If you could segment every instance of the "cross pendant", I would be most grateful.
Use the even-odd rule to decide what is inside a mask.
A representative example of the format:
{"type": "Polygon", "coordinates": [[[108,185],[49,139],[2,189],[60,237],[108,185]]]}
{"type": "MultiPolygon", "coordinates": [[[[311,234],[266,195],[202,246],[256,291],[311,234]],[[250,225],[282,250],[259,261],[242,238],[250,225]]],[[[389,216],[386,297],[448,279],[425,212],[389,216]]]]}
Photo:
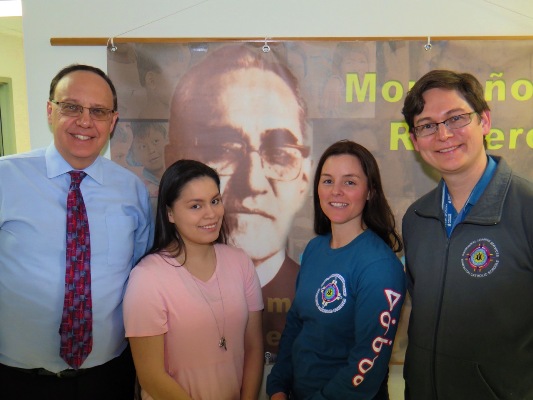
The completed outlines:
{"type": "Polygon", "coordinates": [[[219,341],[219,347],[222,348],[223,346],[224,350],[227,350],[226,344],[226,340],[224,336],[222,336],[219,341]]]}

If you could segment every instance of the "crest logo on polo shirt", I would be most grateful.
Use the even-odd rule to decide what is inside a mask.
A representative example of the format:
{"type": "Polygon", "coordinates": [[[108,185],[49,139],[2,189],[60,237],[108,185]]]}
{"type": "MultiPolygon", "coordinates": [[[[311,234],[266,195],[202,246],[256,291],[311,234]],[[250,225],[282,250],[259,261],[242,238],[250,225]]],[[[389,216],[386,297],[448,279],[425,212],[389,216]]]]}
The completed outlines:
{"type": "Polygon", "coordinates": [[[467,274],[473,277],[478,278],[486,277],[495,271],[499,264],[499,251],[494,242],[486,238],[482,238],[471,242],[463,251],[461,261],[463,269],[467,274]]]}
{"type": "Polygon", "coordinates": [[[327,313],[333,313],[338,311],[345,305],[347,292],[344,278],[338,274],[333,274],[324,280],[315,295],[315,303],[320,312],[327,313]]]}

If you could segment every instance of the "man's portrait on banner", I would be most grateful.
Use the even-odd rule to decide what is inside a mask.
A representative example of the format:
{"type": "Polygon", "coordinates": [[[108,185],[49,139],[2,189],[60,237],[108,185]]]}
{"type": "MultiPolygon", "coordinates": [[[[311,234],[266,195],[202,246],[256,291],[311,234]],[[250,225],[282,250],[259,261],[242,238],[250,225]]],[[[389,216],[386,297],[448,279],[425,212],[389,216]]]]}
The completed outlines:
{"type": "Polygon", "coordinates": [[[305,104],[299,93],[297,80],[286,66],[277,63],[274,55],[240,45],[229,45],[217,49],[187,73],[178,83],[171,105],[169,123],[169,143],[166,149],[165,158],[168,166],[180,158],[194,158],[206,163],[215,169],[221,177],[221,189],[232,243],[246,251],[253,260],[262,285],[265,305],[264,326],[266,350],[275,353],[293,295],[298,265],[286,255],[287,238],[295,214],[303,204],[309,187],[311,168],[310,132],[305,119],[305,104]]]}

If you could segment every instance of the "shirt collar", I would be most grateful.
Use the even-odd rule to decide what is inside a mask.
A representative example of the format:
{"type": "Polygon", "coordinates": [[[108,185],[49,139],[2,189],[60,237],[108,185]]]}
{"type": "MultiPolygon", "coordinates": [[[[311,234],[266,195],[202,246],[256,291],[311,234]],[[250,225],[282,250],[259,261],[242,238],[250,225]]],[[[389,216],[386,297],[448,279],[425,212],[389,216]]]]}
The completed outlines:
{"type": "MultiPolygon", "coordinates": [[[[47,172],[47,177],[51,179],[61,175],[65,174],[74,169],[62,156],[56,148],[54,143],[51,143],[47,148],[45,152],[45,156],[47,172]]],[[[104,175],[102,157],[99,156],[91,165],[82,170],[95,181],[100,184],[102,184],[104,180],[104,175]]]]}
{"type": "Polygon", "coordinates": [[[482,175],[473,189],[467,201],[467,206],[471,207],[475,205],[487,187],[493,176],[497,166],[497,162],[490,156],[487,156],[487,165],[482,175]]]}

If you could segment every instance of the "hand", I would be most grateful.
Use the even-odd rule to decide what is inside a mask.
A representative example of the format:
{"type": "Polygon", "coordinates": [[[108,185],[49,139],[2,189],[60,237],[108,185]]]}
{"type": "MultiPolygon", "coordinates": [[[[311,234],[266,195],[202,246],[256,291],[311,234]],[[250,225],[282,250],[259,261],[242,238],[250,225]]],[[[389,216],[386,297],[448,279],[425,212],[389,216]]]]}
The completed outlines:
{"type": "Polygon", "coordinates": [[[288,400],[288,395],[282,392],[277,392],[279,393],[276,393],[270,397],[270,400],[288,400]]]}

